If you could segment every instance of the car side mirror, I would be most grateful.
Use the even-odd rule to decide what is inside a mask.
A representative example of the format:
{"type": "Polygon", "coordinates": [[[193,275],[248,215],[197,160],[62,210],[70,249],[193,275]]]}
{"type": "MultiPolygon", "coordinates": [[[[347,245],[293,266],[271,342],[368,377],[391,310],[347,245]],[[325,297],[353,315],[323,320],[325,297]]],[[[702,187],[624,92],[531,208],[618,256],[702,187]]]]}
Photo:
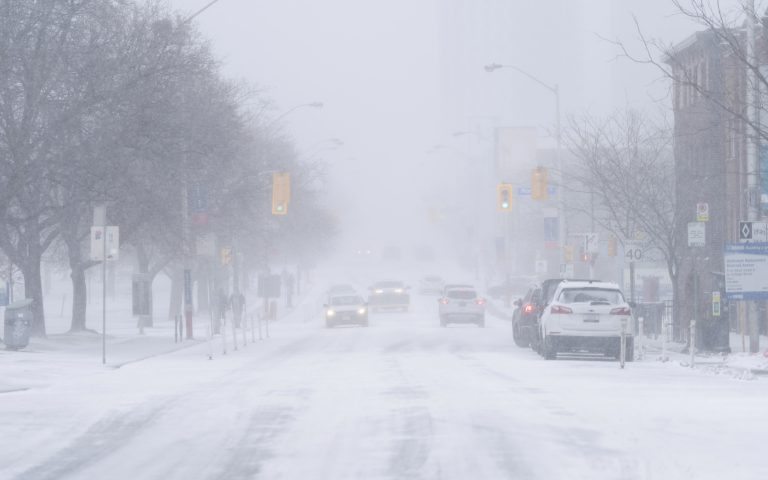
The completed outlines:
{"type": "Polygon", "coordinates": [[[513,304],[518,307],[522,306],[522,299],[518,299],[514,301],[513,304]]]}
{"type": "Polygon", "coordinates": [[[328,304],[323,304],[323,307],[327,309],[328,308],[328,304]]]}

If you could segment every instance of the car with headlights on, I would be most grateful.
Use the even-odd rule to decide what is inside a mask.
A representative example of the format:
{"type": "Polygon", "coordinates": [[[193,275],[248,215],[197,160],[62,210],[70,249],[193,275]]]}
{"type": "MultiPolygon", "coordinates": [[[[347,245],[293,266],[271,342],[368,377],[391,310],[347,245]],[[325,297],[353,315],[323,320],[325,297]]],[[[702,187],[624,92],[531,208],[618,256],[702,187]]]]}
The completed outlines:
{"type": "Polygon", "coordinates": [[[407,311],[410,305],[410,300],[409,287],[404,282],[395,280],[384,280],[375,283],[369,287],[369,295],[368,302],[369,306],[372,311],[389,310],[398,310],[407,311]]]}
{"type": "Polygon", "coordinates": [[[589,281],[562,281],[554,292],[552,301],[546,306],[540,318],[541,352],[546,359],[555,359],[558,353],[589,351],[603,353],[607,356],[618,358],[620,354],[622,329],[626,336],[626,360],[631,361],[633,357],[633,329],[631,309],[618,285],[614,283],[589,281]]]}
{"type": "Polygon", "coordinates": [[[469,287],[455,287],[446,289],[442,297],[438,299],[438,309],[440,324],[443,328],[451,323],[473,323],[481,327],[485,327],[485,314],[486,300],[478,295],[476,289],[469,287]]]}
{"type": "Polygon", "coordinates": [[[326,326],[328,328],[332,328],[339,325],[360,325],[366,327],[369,325],[368,320],[368,306],[362,296],[354,293],[350,294],[338,294],[329,296],[327,302],[324,306],[324,311],[326,326]]]}

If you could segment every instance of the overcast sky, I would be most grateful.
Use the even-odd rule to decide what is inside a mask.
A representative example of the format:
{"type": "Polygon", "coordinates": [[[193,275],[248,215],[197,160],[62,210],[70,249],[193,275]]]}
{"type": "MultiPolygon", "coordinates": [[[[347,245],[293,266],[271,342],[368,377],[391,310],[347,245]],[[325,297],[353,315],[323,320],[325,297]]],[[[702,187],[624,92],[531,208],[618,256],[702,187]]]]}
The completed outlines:
{"type": "MultiPolygon", "coordinates": [[[[554,122],[553,96],[535,83],[507,69],[489,75],[481,68],[488,62],[513,63],[550,84],[560,84],[564,115],[587,110],[598,115],[624,105],[649,106],[660,100],[663,105],[667,86],[653,69],[616,58],[617,49],[599,37],[622,39],[637,49],[633,13],[649,36],[678,42],[693,32],[694,26],[674,14],[670,0],[380,0],[221,0],[197,18],[198,25],[223,60],[225,74],[257,84],[276,102],[276,115],[296,105],[313,101],[323,101],[324,109],[299,109],[282,120],[306,156],[323,156],[331,166],[331,200],[349,225],[373,218],[367,231],[390,231],[393,223],[418,224],[426,218],[425,192],[438,187],[445,177],[462,175],[462,169],[441,168],[427,152],[435,144],[447,144],[459,156],[461,147],[450,133],[467,127],[469,117],[494,117],[499,124],[548,127],[554,122]],[[340,138],[346,143],[341,149],[329,151],[327,138],[340,138]]],[[[206,4],[208,0],[172,0],[173,7],[191,13],[206,4]]]]}

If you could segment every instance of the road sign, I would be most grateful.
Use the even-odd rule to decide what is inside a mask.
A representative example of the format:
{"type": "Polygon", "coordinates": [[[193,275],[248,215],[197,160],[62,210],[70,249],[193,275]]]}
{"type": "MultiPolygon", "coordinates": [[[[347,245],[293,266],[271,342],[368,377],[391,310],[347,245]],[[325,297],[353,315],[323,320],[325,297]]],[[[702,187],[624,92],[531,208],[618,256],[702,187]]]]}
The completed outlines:
{"type": "Polygon", "coordinates": [[[117,260],[119,256],[119,226],[95,226],[91,227],[90,256],[90,260],[95,261],[102,261],[104,258],[104,250],[106,246],[107,260],[117,260]],[[106,228],[106,242],[103,236],[106,228]]]}
{"type": "Polygon", "coordinates": [[[644,253],[643,248],[639,245],[628,241],[625,245],[625,251],[624,256],[631,262],[637,262],[642,261],[644,257],[644,253]]]}
{"type": "Polygon", "coordinates": [[[726,297],[731,300],[763,300],[768,299],[768,243],[726,244],[724,259],[725,267],[726,297]]]}
{"type": "Polygon", "coordinates": [[[702,202],[697,203],[696,212],[696,217],[698,222],[705,222],[709,221],[709,207],[708,203],[702,202]]]}
{"type": "Polygon", "coordinates": [[[599,237],[597,233],[586,233],[585,235],[584,248],[585,253],[599,253],[599,237]]]}
{"type": "Polygon", "coordinates": [[[762,222],[741,221],[739,224],[739,242],[752,242],[763,243],[768,242],[768,223],[762,222]]]}
{"type": "Polygon", "coordinates": [[[721,316],[721,295],[720,291],[712,291],[712,315],[716,317],[721,316]]]}
{"type": "Polygon", "coordinates": [[[688,247],[704,247],[706,243],[705,244],[706,230],[706,224],[703,222],[688,222],[688,247]]]}
{"type": "Polygon", "coordinates": [[[574,276],[574,265],[569,263],[567,264],[561,264],[560,272],[563,279],[564,278],[573,278],[574,276]]]}

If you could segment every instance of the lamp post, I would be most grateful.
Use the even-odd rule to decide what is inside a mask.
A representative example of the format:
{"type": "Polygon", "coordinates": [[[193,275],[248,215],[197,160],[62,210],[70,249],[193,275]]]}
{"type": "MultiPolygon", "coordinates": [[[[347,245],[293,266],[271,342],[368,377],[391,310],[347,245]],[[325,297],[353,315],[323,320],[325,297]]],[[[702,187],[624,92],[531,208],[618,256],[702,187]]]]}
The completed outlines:
{"type": "Polygon", "coordinates": [[[564,273],[565,265],[564,247],[567,240],[567,225],[565,214],[564,182],[565,176],[563,160],[561,153],[561,123],[560,92],[558,84],[550,85],[524,70],[516,66],[503,64],[492,63],[484,66],[484,70],[489,73],[493,73],[497,70],[505,68],[511,69],[523,75],[541,86],[554,95],[555,99],[555,138],[556,142],[555,161],[560,171],[559,176],[559,219],[558,225],[561,245],[560,252],[560,264],[561,273],[564,273]]]}

